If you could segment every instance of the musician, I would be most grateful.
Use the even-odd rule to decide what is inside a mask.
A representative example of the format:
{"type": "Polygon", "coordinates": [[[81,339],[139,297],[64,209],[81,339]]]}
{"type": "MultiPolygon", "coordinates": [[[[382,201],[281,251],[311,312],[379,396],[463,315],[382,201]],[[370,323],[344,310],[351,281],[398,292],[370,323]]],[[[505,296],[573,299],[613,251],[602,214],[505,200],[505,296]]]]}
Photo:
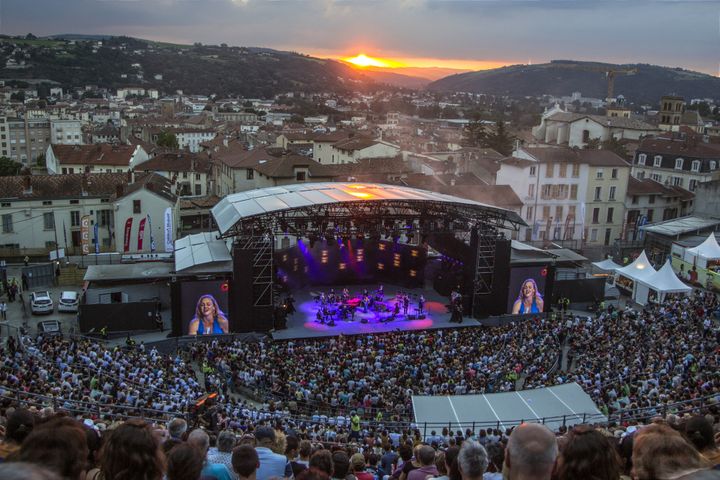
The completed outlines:
{"type": "Polygon", "coordinates": [[[370,299],[367,293],[363,295],[361,302],[363,306],[364,312],[364,313],[368,313],[368,309],[370,304],[370,299]]]}
{"type": "Polygon", "coordinates": [[[320,308],[317,310],[316,317],[317,321],[323,324],[325,323],[324,320],[323,311],[322,313],[322,308],[320,308]]]}
{"type": "Polygon", "coordinates": [[[384,288],[382,284],[378,286],[379,287],[376,292],[376,296],[381,300],[385,299],[384,298],[384,288]]]}
{"type": "Polygon", "coordinates": [[[419,296],[418,303],[418,309],[419,313],[424,313],[424,308],[426,301],[423,295],[422,294],[419,296]]]}
{"type": "Polygon", "coordinates": [[[350,297],[349,289],[346,287],[342,289],[342,299],[343,301],[347,301],[350,297]]]}
{"type": "Polygon", "coordinates": [[[457,290],[453,289],[450,295],[451,301],[451,303],[456,303],[462,296],[457,290]]]}
{"type": "Polygon", "coordinates": [[[320,304],[324,306],[327,302],[327,299],[324,292],[321,292],[319,298],[320,304]]]}
{"type": "Polygon", "coordinates": [[[396,301],[394,307],[393,316],[397,316],[399,314],[400,310],[400,301],[396,301]]]}
{"type": "Polygon", "coordinates": [[[407,316],[408,314],[410,300],[409,302],[409,295],[407,294],[403,294],[402,298],[403,308],[404,315],[407,316]]]}
{"type": "Polygon", "coordinates": [[[336,303],[337,298],[335,293],[334,288],[331,288],[328,297],[328,302],[332,304],[335,303],[336,303]]]}
{"type": "Polygon", "coordinates": [[[294,306],[295,300],[291,292],[286,298],[284,303],[285,303],[287,314],[291,316],[296,312],[296,310],[294,306]]]}

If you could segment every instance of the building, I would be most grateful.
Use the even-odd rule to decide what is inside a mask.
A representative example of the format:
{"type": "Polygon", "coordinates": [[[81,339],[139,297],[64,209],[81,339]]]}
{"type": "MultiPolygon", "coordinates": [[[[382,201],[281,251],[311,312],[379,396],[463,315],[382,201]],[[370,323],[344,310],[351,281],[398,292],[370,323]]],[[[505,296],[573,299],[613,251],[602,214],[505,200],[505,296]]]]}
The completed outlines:
{"type": "Polygon", "coordinates": [[[66,145],[79,145],[83,143],[82,121],[70,119],[66,120],[52,119],[50,121],[50,138],[51,144],[66,145]]]}
{"type": "Polygon", "coordinates": [[[209,129],[188,128],[188,129],[181,128],[172,130],[177,139],[179,148],[195,153],[202,151],[201,144],[211,140],[217,136],[215,130],[209,129]]]}
{"type": "Polygon", "coordinates": [[[674,186],[667,186],[650,178],[638,179],[630,176],[625,201],[626,216],[622,239],[634,241],[639,239],[640,227],[646,224],[670,220],[690,214],[693,210],[693,205],[695,194],[683,188],[674,186]]]}
{"type": "MultiPolygon", "coordinates": [[[[0,188],[2,228],[0,232],[0,246],[7,255],[43,255],[57,248],[64,248],[67,254],[81,254],[81,218],[90,216],[90,227],[98,226],[100,251],[113,251],[114,208],[111,202],[113,196],[128,183],[128,174],[122,173],[76,174],[62,175],[27,175],[0,177],[0,188]]],[[[91,244],[89,252],[94,253],[96,248],[91,244]]],[[[91,243],[95,240],[91,230],[91,243]]]]}
{"type": "Polygon", "coordinates": [[[520,148],[501,161],[496,180],[496,185],[509,185],[524,204],[520,214],[530,227],[520,227],[519,238],[525,241],[573,241],[575,245],[604,246],[620,236],[623,222],[625,196],[630,172],[630,165],[614,153],[604,150],[584,150],[548,147],[544,148],[520,148]]]}
{"type": "Polygon", "coordinates": [[[50,120],[43,118],[24,119],[20,118],[6,118],[8,142],[7,157],[17,162],[25,165],[34,164],[41,155],[43,155],[50,144],[51,135],[50,128],[50,120]]]}
{"type": "Polygon", "coordinates": [[[211,190],[211,183],[212,167],[210,159],[206,154],[181,153],[162,153],[146,161],[136,164],[134,172],[156,173],[168,179],[172,184],[172,192],[178,196],[207,196],[211,190]]]}
{"type": "Polygon", "coordinates": [[[115,212],[116,251],[124,253],[163,252],[172,251],[172,244],[177,237],[176,228],[177,222],[176,213],[177,197],[173,192],[173,185],[169,180],[158,174],[153,173],[135,177],[135,181],[129,184],[112,199],[115,212]],[[167,228],[171,233],[170,243],[166,245],[165,241],[166,219],[166,212],[169,207],[171,223],[167,228]]]}
{"type": "Polygon", "coordinates": [[[633,176],[639,179],[650,178],[663,184],[681,187],[694,192],[700,182],[706,182],[720,178],[720,144],[705,143],[702,136],[697,135],[690,131],[683,131],[645,139],[641,141],[634,155],[632,172],[633,176]]]}
{"type": "Polygon", "coordinates": [[[140,145],[102,144],[94,145],[51,145],[47,147],[46,159],[47,171],[51,174],[60,174],[112,172],[125,172],[134,167],[135,163],[141,163],[149,159],[148,155],[140,145]]]}
{"type": "Polygon", "coordinates": [[[393,157],[400,153],[400,148],[396,145],[383,141],[355,135],[351,134],[347,139],[336,142],[330,145],[329,152],[325,152],[317,158],[324,160],[318,163],[333,164],[354,163],[360,159],[393,157]],[[328,157],[330,161],[326,161],[328,157]]]}
{"type": "Polygon", "coordinates": [[[543,114],[540,125],[533,128],[533,137],[539,142],[549,144],[583,148],[592,140],[607,141],[613,138],[617,140],[637,140],[645,136],[659,132],[656,127],[643,121],[625,116],[620,116],[618,111],[611,110],[610,113],[615,113],[619,116],[606,116],[567,112],[558,107],[554,107],[543,114]]]}
{"type": "Polygon", "coordinates": [[[669,95],[661,97],[659,116],[659,129],[667,131],[676,131],[679,129],[685,109],[685,102],[683,97],[669,95]]]}

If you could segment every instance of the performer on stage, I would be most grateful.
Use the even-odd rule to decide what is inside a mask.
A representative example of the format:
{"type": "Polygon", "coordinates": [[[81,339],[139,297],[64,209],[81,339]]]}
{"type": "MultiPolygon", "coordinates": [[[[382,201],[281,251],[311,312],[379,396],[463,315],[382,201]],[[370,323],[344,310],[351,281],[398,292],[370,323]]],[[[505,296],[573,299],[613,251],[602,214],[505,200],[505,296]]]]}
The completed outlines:
{"type": "Polygon", "coordinates": [[[409,308],[409,303],[410,303],[408,294],[403,294],[402,298],[403,308],[404,315],[407,317],[409,308]]]}
{"type": "Polygon", "coordinates": [[[421,293],[418,300],[418,313],[424,313],[424,308],[426,301],[423,295],[421,293]]]}

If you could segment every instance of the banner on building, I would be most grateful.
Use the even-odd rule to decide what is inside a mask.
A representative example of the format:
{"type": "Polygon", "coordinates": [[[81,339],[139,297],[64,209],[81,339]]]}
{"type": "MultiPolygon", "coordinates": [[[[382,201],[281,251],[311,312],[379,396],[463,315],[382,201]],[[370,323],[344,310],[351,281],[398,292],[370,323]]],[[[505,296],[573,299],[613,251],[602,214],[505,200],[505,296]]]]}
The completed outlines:
{"type": "Polygon", "coordinates": [[[86,215],[86,216],[81,217],[80,223],[81,227],[81,244],[82,254],[85,255],[89,254],[90,248],[90,225],[91,217],[86,215]]]}
{"type": "Polygon", "coordinates": [[[164,213],[164,236],[165,252],[174,252],[173,237],[173,231],[172,210],[169,206],[164,213]]]}
{"type": "Polygon", "coordinates": [[[100,253],[99,229],[99,224],[96,222],[94,225],[94,237],[95,249],[95,253],[98,254],[100,253]]]}
{"type": "Polygon", "coordinates": [[[124,239],[123,252],[129,252],[130,246],[131,232],[132,228],[133,218],[131,217],[126,220],[124,232],[124,239]]]}
{"type": "Polygon", "coordinates": [[[138,252],[143,250],[144,229],[145,231],[146,218],[144,218],[140,220],[138,233],[137,244],[137,248],[138,252]]]}

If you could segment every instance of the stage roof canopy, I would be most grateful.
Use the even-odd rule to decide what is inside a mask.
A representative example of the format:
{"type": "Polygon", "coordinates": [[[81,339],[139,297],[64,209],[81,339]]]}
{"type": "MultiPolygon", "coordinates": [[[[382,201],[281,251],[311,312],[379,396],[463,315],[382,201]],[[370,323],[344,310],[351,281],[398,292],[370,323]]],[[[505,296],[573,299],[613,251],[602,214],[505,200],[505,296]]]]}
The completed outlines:
{"type": "Polygon", "coordinates": [[[574,424],[604,422],[608,419],[599,411],[592,400],[576,382],[552,387],[490,394],[445,396],[412,396],[416,424],[421,429],[426,422],[429,428],[440,429],[444,426],[450,426],[454,429],[479,428],[499,425],[507,428],[525,422],[545,423],[549,428],[554,429],[564,424],[569,426],[574,424]]]}
{"type": "Polygon", "coordinates": [[[251,226],[259,226],[257,220],[272,217],[276,220],[281,217],[287,221],[303,217],[303,212],[311,212],[316,216],[322,206],[328,210],[336,206],[340,209],[325,215],[330,221],[342,214],[349,218],[359,218],[373,214],[380,217],[393,218],[418,216],[429,211],[437,218],[447,218],[451,210],[458,217],[470,222],[486,218],[500,228],[514,228],[525,223],[517,213],[497,207],[458,197],[408,187],[381,184],[328,182],[324,183],[304,183],[258,189],[232,194],[225,197],[211,211],[221,235],[225,235],[234,230],[245,230],[251,226]]]}
{"type": "Polygon", "coordinates": [[[197,234],[189,235],[175,241],[175,270],[179,273],[186,273],[191,269],[201,266],[204,272],[212,267],[221,271],[232,270],[232,258],[224,239],[218,239],[216,233],[210,232],[204,232],[197,234]]]}

